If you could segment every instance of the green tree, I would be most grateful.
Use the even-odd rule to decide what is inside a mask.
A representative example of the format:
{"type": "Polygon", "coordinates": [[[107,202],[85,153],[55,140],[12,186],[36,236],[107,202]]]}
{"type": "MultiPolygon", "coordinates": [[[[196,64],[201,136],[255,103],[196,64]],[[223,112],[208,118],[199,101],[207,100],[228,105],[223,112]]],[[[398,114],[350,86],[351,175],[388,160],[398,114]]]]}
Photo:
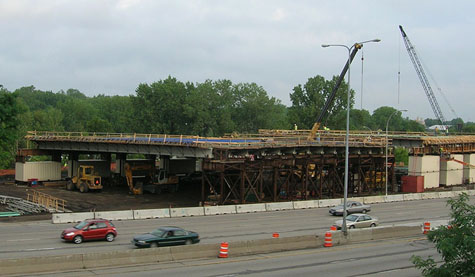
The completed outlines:
{"type": "Polygon", "coordinates": [[[17,98],[17,94],[11,93],[7,90],[0,86],[0,168],[8,168],[13,163],[14,159],[16,153],[17,141],[20,136],[19,129],[20,128],[19,115],[22,111],[20,109],[17,98]]]}
{"type": "Polygon", "coordinates": [[[291,126],[286,126],[285,115],[285,108],[279,101],[273,97],[269,98],[266,91],[260,86],[254,83],[242,83],[234,86],[234,94],[235,100],[234,105],[233,120],[238,129],[237,131],[244,133],[256,133],[260,129],[277,129],[291,126]]]}
{"type": "Polygon", "coordinates": [[[408,165],[409,156],[408,154],[408,150],[402,147],[395,147],[394,150],[395,162],[398,163],[402,162],[406,165],[408,165]]]}
{"type": "Polygon", "coordinates": [[[411,119],[407,118],[402,120],[402,127],[401,131],[414,132],[423,132],[425,131],[425,127],[421,124],[418,122],[414,120],[409,120],[411,119]]]}
{"type": "Polygon", "coordinates": [[[389,118],[392,114],[396,112],[396,114],[391,117],[388,128],[389,131],[399,131],[403,130],[403,119],[401,116],[403,113],[392,107],[384,106],[373,111],[372,118],[375,129],[379,129],[385,131],[386,129],[387,122],[389,118]]]}
{"type": "MultiPolygon", "coordinates": [[[[374,126],[372,117],[368,110],[364,110],[352,109],[350,112],[350,129],[353,130],[366,130],[368,129],[373,130],[374,126]]],[[[346,123],[346,110],[345,112],[345,121],[344,119],[345,125],[346,123]]],[[[344,128],[346,128],[346,125],[345,126],[344,128]]]]}
{"type": "Polygon", "coordinates": [[[194,86],[189,83],[185,84],[170,76],[166,79],[155,82],[150,85],[146,84],[140,84],[136,91],[137,95],[132,97],[132,101],[134,109],[136,124],[136,130],[140,132],[147,133],[177,134],[181,134],[187,129],[186,121],[186,117],[183,109],[189,90],[194,86]]]}
{"type": "Polygon", "coordinates": [[[32,113],[33,122],[32,123],[32,130],[43,131],[63,131],[64,129],[62,122],[64,116],[60,110],[52,107],[49,107],[43,110],[37,110],[32,113]]]}
{"type": "MultiPolygon", "coordinates": [[[[332,80],[325,80],[324,77],[317,75],[316,77],[310,78],[308,80],[303,86],[299,85],[295,86],[290,96],[292,104],[288,111],[289,123],[298,125],[302,129],[310,129],[316,121],[322,110],[326,101],[330,96],[338,78],[337,76],[334,76],[332,80]]],[[[325,116],[320,123],[333,129],[341,124],[340,113],[346,110],[347,102],[347,83],[343,81],[337,91],[333,102],[328,109],[325,116]]],[[[350,96],[350,107],[352,107],[354,103],[354,91],[351,89],[350,96]]]]}
{"type": "MultiPolygon", "coordinates": [[[[102,130],[102,132],[129,133],[134,132],[134,127],[133,116],[134,112],[130,96],[111,96],[99,95],[89,99],[89,101],[94,108],[97,112],[97,115],[88,121],[91,125],[91,120],[102,120],[107,122],[107,126],[103,126],[108,129],[102,130]]],[[[90,124],[87,130],[89,130],[90,124]]]]}
{"type": "Polygon", "coordinates": [[[468,123],[465,123],[462,129],[462,132],[467,133],[471,133],[471,134],[475,133],[475,123],[471,122],[466,122],[468,123]]]}
{"type": "Polygon", "coordinates": [[[429,232],[427,236],[430,241],[434,243],[438,253],[442,256],[443,263],[439,265],[430,255],[427,260],[414,255],[410,258],[417,268],[421,270],[424,276],[475,276],[475,205],[471,205],[467,194],[463,193],[457,198],[448,200],[451,210],[451,219],[448,226],[442,226],[435,230],[429,232]]]}

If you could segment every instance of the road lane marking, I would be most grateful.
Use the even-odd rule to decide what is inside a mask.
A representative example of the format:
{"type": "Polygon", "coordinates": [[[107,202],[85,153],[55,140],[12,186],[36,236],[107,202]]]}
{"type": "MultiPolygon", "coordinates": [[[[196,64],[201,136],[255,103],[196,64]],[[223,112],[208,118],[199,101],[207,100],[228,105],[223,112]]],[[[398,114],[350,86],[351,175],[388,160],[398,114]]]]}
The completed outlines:
{"type": "Polygon", "coordinates": [[[27,241],[38,240],[42,240],[40,239],[33,238],[29,239],[22,239],[8,240],[5,241],[9,242],[16,242],[27,241]]]}

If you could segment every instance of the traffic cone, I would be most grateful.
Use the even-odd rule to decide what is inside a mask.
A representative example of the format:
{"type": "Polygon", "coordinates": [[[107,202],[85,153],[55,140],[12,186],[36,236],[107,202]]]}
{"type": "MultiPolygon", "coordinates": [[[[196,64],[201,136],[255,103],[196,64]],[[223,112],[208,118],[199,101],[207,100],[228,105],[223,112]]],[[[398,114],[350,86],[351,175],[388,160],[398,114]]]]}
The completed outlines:
{"type": "Polygon", "coordinates": [[[228,258],[228,242],[222,242],[220,247],[219,256],[217,257],[222,258],[228,258]]]}
{"type": "Polygon", "coordinates": [[[332,231],[336,231],[337,229],[337,227],[333,225],[330,227],[331,232],[332,231]]]}
{"type": "Polygon", "coordinates": [[[430,230],[430,222],[424,222],[424,229],[423,234],[427,234],[430,230]]]}
{"type": "Polygon", "coordinates": [[[279,238],[279,233],[273,233],[272,236],[274,238],[279,238]]]}
{"type": "Polygon", "coordinates": [[[332,233],[330,232],[326,232],[325,235],[324,243],[324,247],[332,247],[332,233]]]}

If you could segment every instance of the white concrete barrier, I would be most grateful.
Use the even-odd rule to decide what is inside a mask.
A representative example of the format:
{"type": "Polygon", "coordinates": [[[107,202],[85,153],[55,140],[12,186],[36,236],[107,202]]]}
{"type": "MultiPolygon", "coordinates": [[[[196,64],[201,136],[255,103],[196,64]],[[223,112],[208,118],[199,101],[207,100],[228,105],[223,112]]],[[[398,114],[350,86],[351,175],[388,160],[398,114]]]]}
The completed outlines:
{"type": "Polygon", "coordinates": [[[204,207],[191,207],[187,208],[171,208],[170,211],[170,217],[179,217],[198,216],[203,216],[205,215],[204,211],[204,207]]]}
{"type": "Polygon", "coordinates": [[[430,221],[426,221],[430,223],[430,230],[434,230],[439,228],[441,226],[447,226],[449,224],[449,220],[428,220],[430,221]]]}
{"type": "Polygon", "coordinates": [[[425,192],[427,193],[423,193],[421,194],[421,198],[422,200],[431,199],[435,199],[439,198],[439,196],[438,192],[425,192]]]}
{"type": "Polygon", "coordinates": [[[80,213],[54,213],[52,216],[52,221],[54,224],[59,223],[71,223],[78,222],[82,221],[86,219],[94,219],[94,213],[92,212],[82,212],[80,213]]]}
{"type": "Polygon", "coordinates": [[[111,220],[130,220],[134,219],[134,214],[133,210],[125,210],[121,211],[109,211],[95,212],[95,218],[101,218],[111,220]]]}
{"type": "Polygon", "coordinates": [[[385,196],[385,202],[393,202],[404,201],[404,196],[400,194],[396,195],[389,195],[385,196]]]}
{"type": "Polygon", "coordinates": [[[291,202],[272,202],[270,203],[266,203],[266,210],[269,211],[290,210],[294,209],[293,208],[293,203],[291,202]]]}
{"type": "Polygon", "coordinates": [[[468,190],[465,192],[469,195],[470,195],[474,196],[475,194],[475,190],[468,190]]]}
{"type": "Polygon", "coordinates": [[[236,212],[239,213],[243,213],[258,212],[262,212],[266,211],[266,205],[263,203],[259,203],[261,204],[250,204],[236,205],[236,212]]]}
{"type": "Polygon", "coordinates": [[[236,206],[234,205],[225,205],[221,206],[206,206],[204,207],[204,211],[205,215],[212,215],[231,214],[236,214],[236,206]]]}
{"type": "Polygon", "coordinates": [[[451,198],[455,196],[454,192],[450,191],[445,191],[447,192],[439,192],[438,195],[439,193],[439,198],[451,198]]]}
{"type": "Polygon", "coordinates": [[[466,189],[465,191],[453,191],[454,195],[454,197],[456,197],[460,195],[465,192],[466,193],[467,193],[466,189]]]}
{"type": "Polygon", "coordinates": [[[303,209],[314,208],[318,208],[318,200],[308,200],[304,201],[293,201],[293,208],[296,209],[303,209]]]}
{"type": "Polygon", "coordinates": [[[405,194],[403,195],[404,201],[421,200],[421,194],[417,193],[412,193],[410,194],[405,194]]]}
{"type": "Polygon", "coordinates": [[[328,199],[324,200],[318,200],[318,203],[319,207],[331,207],[339,205],[343,203],[343,199],[328,199]]]}
{"type": "Polygon", "coordinates": [[[166,208],[167,209],[147,209],[135,210],[133,211],[134,215],[134,219],[143,219],[162,218],[169,218],[170,216],[170,209],[166,208]]]}
{"type": "Polygon", "coordinates": [[[364,197],[353,197],[346,199],[349,201],[356,201],[362,203],[364,203],[364,197]]]}
{"type": "Polygon", "coordinates": [[[385,201],[385,197],[383,196],[370,196],[368,197],[364,197],[364,202],[365,204],[380,203],[384,203],[385,201]]]}

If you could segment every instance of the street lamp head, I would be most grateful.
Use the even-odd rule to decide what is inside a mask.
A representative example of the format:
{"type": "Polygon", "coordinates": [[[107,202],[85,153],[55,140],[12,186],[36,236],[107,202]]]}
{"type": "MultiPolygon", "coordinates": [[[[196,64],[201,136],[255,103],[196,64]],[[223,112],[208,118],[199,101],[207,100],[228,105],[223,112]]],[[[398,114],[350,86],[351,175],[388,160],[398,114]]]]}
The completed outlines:
{"type": "Polygon", "coordinates": [[[328,47],[331,45],[326,44],[322,44],[321,47],[325,47],[323,48],[328,47]]]}
{"type": "Polygon", "coordinates": [[[398,111],[402,112],[407,112],[409,110],[405,109],[403,109],[398,111]]]}
{"type": "Polygon", "coordinates": [[[373,39],[375,40],[371,40],[371,42],[380,42],[382,40],[378,39],[373,39]]]}

